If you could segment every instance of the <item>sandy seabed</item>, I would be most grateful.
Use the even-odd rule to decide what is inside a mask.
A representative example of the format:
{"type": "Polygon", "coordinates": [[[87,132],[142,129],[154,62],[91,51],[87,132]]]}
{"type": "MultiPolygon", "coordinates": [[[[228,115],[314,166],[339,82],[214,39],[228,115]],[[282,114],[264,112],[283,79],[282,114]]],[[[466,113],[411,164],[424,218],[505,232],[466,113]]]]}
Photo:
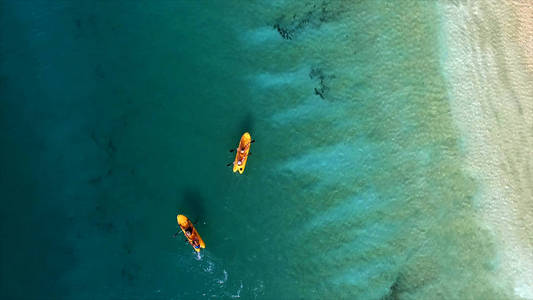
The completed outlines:
{"type": "Polygon", "coordinates": [[[480,216],[486,226],[493,234],[498,247],[498,268],[502,270],[502,278],[508,278],[518,298],[533,299],[533,1],[462,1],[457,3],[447,2],[441,5],[443,30],[442,38],[443,46],[442,61],[449,86],[452,113],[462,134],[467,157],[466,164],[468,173],[478,180],[481,189],[475,202],[479,206],[480,216]]]}

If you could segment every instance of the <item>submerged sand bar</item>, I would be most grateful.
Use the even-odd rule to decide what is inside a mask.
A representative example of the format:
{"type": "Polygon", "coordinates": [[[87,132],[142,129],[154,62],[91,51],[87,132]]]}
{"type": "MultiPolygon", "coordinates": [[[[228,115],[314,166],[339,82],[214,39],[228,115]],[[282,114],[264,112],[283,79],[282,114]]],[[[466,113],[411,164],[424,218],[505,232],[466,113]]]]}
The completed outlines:
{"type": "Polygon", "coordinates": [[[533,299],[533,1],[462,1],[457,3],[445,2],[438,8],[443,12],[442,25],[443,67],[448,81],[452,113],[463,138],[467,158],[466,162],[467,170],[479,183],[480,191],[476,200],[484,224],[494,235],[498,250],[497,273],[501,273],[503,280],[509,280],[516,296],[527,299],[533,299]]]}

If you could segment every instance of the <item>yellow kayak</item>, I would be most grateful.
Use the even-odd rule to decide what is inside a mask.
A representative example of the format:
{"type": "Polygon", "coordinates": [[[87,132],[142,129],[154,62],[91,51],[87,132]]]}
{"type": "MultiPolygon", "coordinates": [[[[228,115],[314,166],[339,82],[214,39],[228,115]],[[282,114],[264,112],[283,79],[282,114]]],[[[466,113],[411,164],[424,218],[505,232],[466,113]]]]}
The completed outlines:
{"type": "Polygon", "coordinates": [[[188,241],[196,252],[200,252],[200,248],[205,248],[205,244],[190,220],[185,216],[183,215],[177,215],[177,221],[180,227],[188,241]]]}
{"type": "Polygon", "coordinates": [[[250,147],[252,140],[250,134],[246,131],[242,136],[240,140],[239,147],[237,148],[236,155],[235,159],[233,163],[233,172],[237,172],[237,171],[241,174],[243,173],[246,166],[247,159],[249,155],[250,147]]]}

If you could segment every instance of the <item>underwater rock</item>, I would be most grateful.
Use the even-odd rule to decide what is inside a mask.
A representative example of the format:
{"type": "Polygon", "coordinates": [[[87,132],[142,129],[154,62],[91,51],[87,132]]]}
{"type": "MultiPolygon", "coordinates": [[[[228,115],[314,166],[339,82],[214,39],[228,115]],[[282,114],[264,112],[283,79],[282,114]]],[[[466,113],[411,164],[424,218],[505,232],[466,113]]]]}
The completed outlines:
{"type": "Polygon", "coordinates": [[[288,29],[284,28],[282,28],[279,24],[275,24],[273,27],[276,29],[283,39],[290,40],[292,39],[292,34],[288,29]]]}
{"type": "Polygon", "coordinates": [[[138,277],[138,273],[139,273],[141,269],[139,265],[137,264],[126,264],[122,267],[121,272],[121,274],[122,278],[126,279],[128,282],[132,282],[133,281],[138,277]]]}
{"type": "Polygon", "coordinates": [[[331,78],[335,78],[335,76],[333,75],[325,75],[322,70],[323,69],[317,68],[312,68],[308,76],[312,79],[317,79],[318,81],[318,87],[315,87],[314,90],[315,95],[318,95],[321,99],[325,99],[326,98],[326,94],[329,90],[329,88],[327,84],[326,83],[327,80],[331,78]]]}
{"type": "Polygon", "coordinates": [[[399,295],[400,291],[398,287],[399,287],[399,278],[397,278],[390,287],[389,290],[389,292],[380,299],[383,300],[395,300],[399,299],[399,295]]]}
{"type": "Polygon", "coordinates": [[[106,152],[109,158],[112,159],[117,149],[116,148],[111,138],[107,138],[107,142],[102,142],[96,135],[93,130],[90,136],[96,146],[103,150],[105,152],[106,152]]]}
{"type": "Polygon", "coordinates": [[[342,11],[342,6],[332,10],[329,2],[323,1],[318,7],[316,4],[302,12],[297,12],[292,14],[292,18],[285,15],[280,16],[273,26],[284,40],[291,40],[300,32],[310,26],[314,28],[319,28],[322,24],[329,22],[337,18],[342,11]]]}

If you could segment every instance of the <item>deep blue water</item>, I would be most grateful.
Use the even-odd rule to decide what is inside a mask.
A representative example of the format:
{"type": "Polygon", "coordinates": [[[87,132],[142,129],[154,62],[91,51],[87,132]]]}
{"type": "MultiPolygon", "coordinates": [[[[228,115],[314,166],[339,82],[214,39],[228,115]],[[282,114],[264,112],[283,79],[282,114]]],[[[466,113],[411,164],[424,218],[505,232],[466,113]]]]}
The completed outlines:
{"type": "Polygon", "coordinates": [[[290,1],[244,3],[237,1],[68,2],[0,1],[0,47],[1,255],[1,291],[3,299],[188,299],[197,298],[300,299],[500,299],[507,296],[501,287],[490,283],[499,268],[490,237],[475,224],[473,201],[477,185],[461,171],[462,145],[453,126],[438,58],[438,13],[433,3],[413,1],[392,2],[290,1]],[[197,228],[208,246],[199,257],[182,239],[173,239],[177,212],[198,220],[197,228]],[[228,150],[235,147],[243,131],[249,131],[256,140],[244,175],[235,175],[224,165],[234,159],[228,150]]]}

